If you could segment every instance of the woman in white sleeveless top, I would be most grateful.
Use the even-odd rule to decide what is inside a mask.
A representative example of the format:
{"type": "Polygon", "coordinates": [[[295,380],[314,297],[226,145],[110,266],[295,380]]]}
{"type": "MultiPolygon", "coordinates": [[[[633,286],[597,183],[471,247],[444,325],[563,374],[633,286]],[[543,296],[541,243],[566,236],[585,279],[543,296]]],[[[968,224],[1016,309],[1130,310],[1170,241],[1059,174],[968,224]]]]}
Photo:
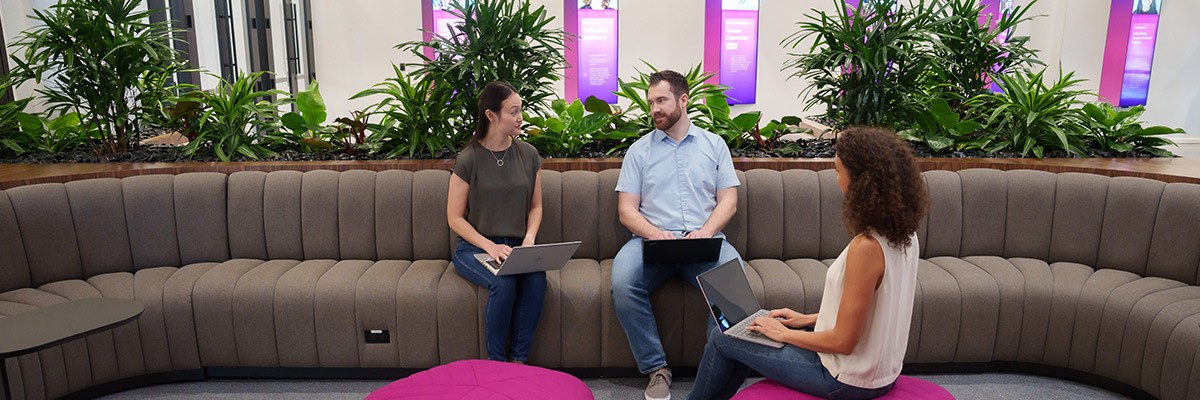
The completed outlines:
{"type": "Polygon", "coordinates": [[[819,314],[802,314],[787,308],[770,311],[769,317],[757,319],[750,329],[787,345],[780,350],[725,336],[715,328],[711,330],[690,400],[727,399],[734,395],[752,369],[777,382],[808,394],[829,399],[868,399],[880,396],[890,390],[900,373],[908,339],[914,295],[919,248],[915,233],[927,209],[927,192],[909,146],[890,131],[873,128],[850,128],[840,133],[835,144],[835,163],[839,185],[844,196],[843,221],[853,238],[828,270],[819,314]]]}

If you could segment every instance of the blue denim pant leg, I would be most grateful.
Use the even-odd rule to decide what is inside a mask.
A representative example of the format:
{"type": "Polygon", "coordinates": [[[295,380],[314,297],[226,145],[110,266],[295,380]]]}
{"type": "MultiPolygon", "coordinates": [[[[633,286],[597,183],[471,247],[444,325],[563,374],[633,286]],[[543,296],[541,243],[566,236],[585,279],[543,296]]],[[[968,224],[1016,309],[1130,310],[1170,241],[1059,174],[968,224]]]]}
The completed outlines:
{"type": "MultiPolygon", "coordinates": [[[[510,329],[512,334],[512,347],[511,358],[515,360],[526,360],[543,307],[543,302],[546,289],[546,278],[543,272],[504,276],[495,276],[475,258],[475,254],[486,252],[464,240],[460,240],[454,254],[453,264],[459,275],[476,284],[488,288],[489,294],[485,309],[485,332],[488,360],[506,361],[511,357],[507,347],[510,329]]],[[[515,246],[520,245],[521,238],[491,238],[492,242],[515,246]]]]}
{"type": "Polygon", "coordinates": [[[764,376],[790,388],[825,399],[871,399],[882,395],[892,388],[892,384],[876,389],[864,389],[842,383],[836,380],[822,364],[819,355],[815,352],[790,345],[777,349],[733,338],[725,335],[716,329],[711,329],[692,392],[688,395],[688,400],[729,399],[737,392],[752,370],[757,371],[764,376]]]}
{"type": "MultiPolygon", "coordinates": [[[[680,264],[661,265],[655,264],[643,265],[642,238],[634,236],[619,251],[613,262],[612,279],[612,292],[615,312],[626,334],[640,372],[647,374],[667,365],[665,355],[650,301],[650,293],[668,279],[677,275],[690,285],[697,286],[696,276],[722,263],[735,258],[740,260],[738,253],[727,241],[723,242],[719,261],[716,263],[680,264]]],[[[708,317],[708,326],[713,327],[713,321],[708,317]]]]}
{"type": "Polygon", "coordinates": [[[522,361],[527,361],[536,329],[544,306],[544,299],[547,289],[547,278],[545,272],[533,272],[516,275],[518,288],[516,302],[511,318],[513,322],[510,359],[522,361]]]}

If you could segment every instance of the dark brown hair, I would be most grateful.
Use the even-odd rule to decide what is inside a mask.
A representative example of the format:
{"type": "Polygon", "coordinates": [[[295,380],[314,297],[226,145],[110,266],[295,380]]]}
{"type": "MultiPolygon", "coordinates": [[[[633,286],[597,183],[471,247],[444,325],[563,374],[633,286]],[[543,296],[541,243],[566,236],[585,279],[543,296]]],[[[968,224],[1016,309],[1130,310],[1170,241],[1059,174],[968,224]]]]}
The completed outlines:
{"type": "Polygon", "coordinates": [[[505,82],[499,81],[492,81],[486,85],[479,95],[478,104],[478,108],[477,125],[474,133],[472,139],[476,141],[481,140],[485,137],[490,126],[490,122],[486,114],[486,110],[490,110],[497,114],[501,111],[502,103],[512,95],[517,92],[513,86],[505,82]]]}
{"type": "Polygon", "coordinates": [[[866,127],[849,127],[838,134],[835,144],[835,152],[850,177],[849,190],[844,195],[843,222],[852,235],[872,231],[886,238],[892,247],[906,247],[912,244],[910,235],[917,230],[926,212],[928,200],[924,180],[917,166],[910,146],[890,130],[866,127]]]}
{"type": "Polygon", "coordinates": [[[649,86],[652,87],[661,82],[666,81],[670,86],[671,91],[677,99],[684,94],[688,93],[689,89],[687,78],[677,72],[670,70],[660,70],[649,75],[649,86]]]}

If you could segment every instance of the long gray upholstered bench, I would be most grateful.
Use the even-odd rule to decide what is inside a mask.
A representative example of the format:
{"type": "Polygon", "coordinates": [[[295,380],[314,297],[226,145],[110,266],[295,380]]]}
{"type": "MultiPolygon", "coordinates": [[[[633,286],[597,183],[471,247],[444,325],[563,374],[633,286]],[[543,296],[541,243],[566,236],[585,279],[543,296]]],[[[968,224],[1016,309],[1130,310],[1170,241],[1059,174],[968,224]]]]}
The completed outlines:
{"type": "MultiPolygon", "coordinates": [[[[174,379],[197,379],[212,375],[277,376],[303,372],[343,376],[386,368],[425,368],[461,359],[483,357],[482,313],[487,291],[461,279],[447,263],[454,239],[445,222],[447,171],[351,171],[200,173],[89,180],[18,187],[0,193],[0,315],[11,315],[73,299],[102,296],[137,299],[146,311],[133,323],[7,361],[16,398],[39,399],[174,379]],[[364,330],[388,329],[390,343],[365,344],[364,330]]],[[[926,172],[932,211],[919,232],[922,259],[907,361],[912,367],[985,368],[1070,372],[1165,399],[1200,399],[1200,242],[1200,185],[1170,184],[1142,179],[1026,171],[968,170],[926,172]]],[[[632,368],[635,364],[610,302],[610,261],[629,234],[617,221],[615,186],[618,170],[601,171],[543,172],[545,212],[539,242],[583,240],[575,260],[549,276],[550,287],[530,362],[553,368],[632,368]]],[[[725,232],[747,261],[750,281],[765,306],[817,311],[826,267],[849,240],[840,221],[841,196],[832,170],[740,171],[739,211],[725,232]]],[[[674,279],[652,295],[670,364],[683,368],[698,365],[707,315],[698,291],[674,279]]]]}

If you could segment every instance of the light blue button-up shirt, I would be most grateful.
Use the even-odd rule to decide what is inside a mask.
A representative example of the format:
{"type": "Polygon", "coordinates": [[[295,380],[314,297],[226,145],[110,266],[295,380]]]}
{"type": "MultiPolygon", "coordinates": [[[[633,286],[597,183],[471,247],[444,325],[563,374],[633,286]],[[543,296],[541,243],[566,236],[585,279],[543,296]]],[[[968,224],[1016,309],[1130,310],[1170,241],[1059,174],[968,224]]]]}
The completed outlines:
{"type": "Polygon", "coordinates": [[[718,190],[740,185],[733,166],[731,154],[723,139],[692,124],[685,137],[678,143],[663,131],[657,129],[641,138],[630,147],[624,158],[615,191],[640,195],[640,211],[650,223],[662,230],[681,233],[697,230],[706,222],[717,204],[716,195],[718,190]]]}

